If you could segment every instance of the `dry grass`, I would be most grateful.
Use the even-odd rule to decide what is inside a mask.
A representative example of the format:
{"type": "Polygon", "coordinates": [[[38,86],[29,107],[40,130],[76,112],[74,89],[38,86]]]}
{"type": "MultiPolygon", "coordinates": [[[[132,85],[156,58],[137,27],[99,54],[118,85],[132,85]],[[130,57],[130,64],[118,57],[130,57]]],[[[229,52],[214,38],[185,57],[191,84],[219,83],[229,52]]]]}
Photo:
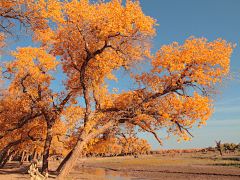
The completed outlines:
{"type": "Polygon", "coordinates": [[[194,166],[198,165],[207,166],[227,166],[240,168],[240,154],[227,154],[223,156],[218,155],[220,154],[214,153],[210,154],[202,153],[194,153],[190,154],[184,154],[186,155],[175,154],[175,157],[162,155],[145,156],[137,158],[125,159],[120,159],[122,158],[117,159],[95,160],[90,163],[110,163],[122,166],[126,166],[143,165],[143,166],[147,165],[156,166],[168,165],[175,166],[173,165],[182,166],[194,166]]]}

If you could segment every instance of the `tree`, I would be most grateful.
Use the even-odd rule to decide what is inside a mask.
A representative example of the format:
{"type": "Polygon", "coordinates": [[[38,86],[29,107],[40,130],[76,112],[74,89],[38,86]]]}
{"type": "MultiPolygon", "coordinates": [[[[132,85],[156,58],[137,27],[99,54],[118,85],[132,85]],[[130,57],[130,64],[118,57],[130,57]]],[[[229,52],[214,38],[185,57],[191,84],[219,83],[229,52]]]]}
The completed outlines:
{"type": "Polygon", "coordinates": [[[75,133],[77,141],[75,146],[69,154],[68,159],[57,178],[62,180],[68,173],[88,143],[91,142],[105,132],[113,132],[119,127],[129,134],[134,136],[136,127],[139,131],[146,131],[152,133],[161,144],[163,144],[156,131],[165,127],[169,133],[180,136],[179,140],[190,140],[192,135],[189,131],[194,123],[198,123],[198,127],[201,127],[213,112],[212,97],[218,90],[218,85],[229,71],[230,56],[233,50],[233,46],[224,40],[219,39],[213,42],[209,42],[204,38],[191,37],[185,41],[184,45],[179,46],[176,42],[170,45],[163,46],[155,55],[151,55],[151,40],[155,34],[156,20],[144,14],[138,2],[127,1],[124,7],[119,0],[113,0],[109,2],[100,2],[91,4],[88,0],[65,2],[49,1],[47,7],[41,0],[39,12],[50,22],[47,28],[34,29],[33,40],[41,44],[40,48],[20,48],[13,54],[16,60],[6,65],[6,69],[14,76],[9,89],[21,91],[23,99],[32,104],[42,116],[42,120],[47,124],[47,131],[44,150],[43,172],[47,172],[47,159],[53,137],[53,128],[57,122],[61,121],[65,114],[71,114],[78,113],[73,108],[79,108],[84,111],[78,121],[80,125],[75,133]],[[110,93],[106,80],[118,80],[114,73],[120,69],[124,69],[136,83],[137,88],[133,90],[110,93]],[[54,75],[56,68],[62,68],[58,70],[64,74],[58,82],[62,82],[61,91],[52,89],[52,82],[56,81],[54,75]],[[150,70],[145,72],[136,69],[144,64],[148,66],[150,70]],[[85,103],[81,108],[79,104],[79,97],[83,98],[85,103]],[[60,61],[56,59],[60,56],[60,61]]]}
{"type": "MultiPolygon", "coordinates": [[[[55,0],[43,1],[22,0],[18,1],[6,0],[2,0],[0,3],[0,20],[1,18],[0,27],[0,53],[9,55],[9,52],[3,51],[3,47],[10,44],[12,39],[14,40],[18,39],[22,35],[33,35],[33,42],[35,38],[38,31],[51,30],[46,23],[48,21],[45,16],[58,8],[50,8],[57,4],[55,0]]],[[[2,138],[12,131],[17,131],[35,118],[43,115],[41,111],[36,112],[36,104],[30,102],[33,106],[29,107],[26,102],[30,100],[26,98],[26,88],[22,95],[24,97],[20,97],[21,93],[17,93],[22,101],[23,106],[25,106],[25,111],[29,111],[27,113],[20,110],[17,115],[19,119],[15,119],[14,123],[9,123],[9,120],[11,121],[15,118],[8,119],[3,121],[5,125],[7,124],[6,128],[2,129],[0,137],[2,138]]],[[[8,66],[3,66],[3,69],[1,69],[1,73],[2,77],[9,79],[14,81],[11,76],[14,71],[8,66]]],[[[23,77],[22,82],[24,88],[23,81],[27,79],[28,74],[27,76],[23,77]]],[[[14,143],[10,142],[11,145],[16,144],[14,143]]],[[[16,107],[15,104],[11,107],[16,107]]],[[[23,141],[16,141],[20,143],[23,141]]],[[[9,147],[8,145],[5,147],[9,147]]],[[[3,111],[6,112],[6,110],[3,111]]]]}
{"type": "Polygon", "coordinates": [[[71,168],[80,154],[85,144],[90,140],[109,129],[115,126],[123,126],[128,132],[132,132],[133,127],[138,126],[141,131],[147,131],[153,133],[156,138],[161,142],[155,131],[165,126],[168,128],[167,132],[180,136],[179,142],[181,139],[188,140],[192,139],[187,135],[193,136],[188,130],[194,123],[199,122],[198,128],[205,123],[213,111],[211,95],[215,94],[217,90],[216,84],[222,80],[223,76],[227,74],[229,70],[229,59],[232,52],[232,44],[220,39],[208,43],[206,39],[191,37],[187,39],[184,45],[180,46],[175,42],[168,46],[163,46],[155,56],[151,56],[150,51],[150,40],[154,35],[155,20],[143,14],[138,3],[136,2],[127,1],[126,6],[122,6],[119,1],[113,1],[106,3],[99,3],[91,4],[87,1],[74,1],[65,5],[66,9],[64,22],[58,22],[58,29],[54,35],[53,54],[61,56],[63,71],[67,73],[68,78],[65,83],[70,88],[78,89],[83,96],[85,101],[85,115],[83,125],[83,129],[79,135],[77,144],[73,150],[71,156],[59,175],[59,179],[63,178],[71,168]],[[105,79],[116,79],[113,72],[118,69],[122,67],[131,74],[139,86],[134,90],[117,94],[108,92],[105,79]],[[136,64],[140,64],[149,57],[152,69],[148,72],[144,72],[137,74],[133,74],[133,69],[136,64]],[[91,103],[95,104],[94,108],[91,103]]]}
{"type": "Polygon", "coordinates": [[[216,148],[220,153],[221,157],[223,154],[224,149],[225,149],[223,144],[221,144],[221,139],[219,142],[215,141],[216,143],[216,148]]]}
{"type": "Polygon", "coordinates": [[[19,38],[21,34],[21,32],[26,32],[31,35],[31,31],[42,30],[47,28],[46,9],[47,11],[46,7],[50,8],[56,1],[52,0],[45,2],[37,0],[36,1],[28,0],[21,0],[17,1],[9,0],[1,0],[0,5],[0,32],[4,33],[6,36],[11,37],[15,37],[19,38]]]}

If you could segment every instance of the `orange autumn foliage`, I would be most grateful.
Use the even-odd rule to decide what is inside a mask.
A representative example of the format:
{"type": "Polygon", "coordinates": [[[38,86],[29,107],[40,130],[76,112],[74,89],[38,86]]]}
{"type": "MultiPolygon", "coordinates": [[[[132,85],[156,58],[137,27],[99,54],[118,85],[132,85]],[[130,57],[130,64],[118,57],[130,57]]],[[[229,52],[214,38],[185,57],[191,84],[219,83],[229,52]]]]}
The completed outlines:
{"type": "MultiPolygon", "coordinates": [[[[7,131],[17,124],[22,114],[25,118],[31,115],[28,121],[9,134],[9,139],[13,138],[14,132],[18,138],[25,127],[24,137],[28,135],[31,129],[38,138],[41,134],[45,138],[43,172],[47,173],[48,155],[66,148],[65,154],[73,148],[72,154],[58,177],[60,180],[64,178],[80,154],[86,151],[92,152],[98,150],[106,151],[105,144],[99,138],[106,132],[117,133],[117,128],[134,138],[138,132],[135,130],[152,133],[161,145],[163,139],[158,137],[157,131],[163,128],[169,133],[179,136],[178,143],[182,140],[190,141],[193,136],[190,130],[196,123],[199,128],[204,125],[214,111],[212,95],[216,93],[218,89],[217,84],[223,81],[229,70],[230,57],[234,46],[221,39],[209,42],[204,38],[189,37],[182,46],[175,42],[170,45],[164,45],[154,56],[151,52],[151,40],[155,35],[156,20],[144,14],[138,2],[127,1],[124,7],[121,0],[113,0],[108,2],[100,1],[95,3],[85,0],[60,1],[56,0],[22,1],[13,1],[3,0],[1,4],[1,20],[0,28],[6,25],[7,29],[11,31],[16,24],[13,20],[14,18],[29,27],[32,32],[32,41],[36,42],[39,47],[20,47],[11,54],[16,60],[4,64],[2,69],[10,74],[11,80],[7,91],[19,96],[18,100],[22,101],[21,105],[17,102],[13,109],[15,120],[6,113],[0,114],[2,128],[6,126],[1,135],[7,139],[7,131]],[[117,84],[118,78],[114,73],[121,69],[128,73],[138,86],[136,89],[118,92],[118,86],[111,92],[108,85],[109,80],[114,80],[117,84]],[[65,147],[57,140],[57,126],[60,130],[61,141],[65,142],[69,141],[65,147]],[[147,64],[150,70],[142,72],[137,68],[147,64]],[[8,118],[5,124],[4,115],[8,118]],[[11,6],[14,11],[8,11],[11,6]],[[50,147],[52,142],[55,147],[50,147]],[[80,104],[83,100],[85,104],[80,104]]],[[[112,138],[112,151],[117,154],[121,149],[116,139],[112,138]]],[[[141,152],[141,148],[137,145],[133,147],[129,144],[134,151],[141,152]]],[[[5,43],[6,35],[2,34],[0,42],[5,43]]],[[[137,140],[133,138],[132,142],[136,144],[137,140]]],[[[140,144],[148,144],[140,140],[140,144]]]]}

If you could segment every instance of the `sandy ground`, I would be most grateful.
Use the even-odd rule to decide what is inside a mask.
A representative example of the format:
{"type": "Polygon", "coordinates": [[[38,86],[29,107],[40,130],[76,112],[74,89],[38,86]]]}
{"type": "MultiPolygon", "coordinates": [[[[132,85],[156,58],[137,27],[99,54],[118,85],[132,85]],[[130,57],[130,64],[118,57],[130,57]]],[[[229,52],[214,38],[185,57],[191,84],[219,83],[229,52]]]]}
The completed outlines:
{"type": "Polygon", "coordinates": [[[227,179],[235,180],[239,180],[240,178],[240,168],[222,167],[206,167],[198,166],[200,167],[194,166],[196,167],[180,166],[164,166],[160,167],[148,166],[142,167],[135,165],[135,167],[129,168],[125,168],[118,165],[108,164],[103,164],[99,163],[99,164],[90,165],[90,166],[97,167],[106,168],[112,170],[124,172],[131,172],[134,177],[141,179],[168,179],[166,180],[175,179],[193,179],[200,180],[204,179],[215,180],[229,180],[227,179]]]}
{"type": "MultiPolygon", "coordinates": [[[[96,167],[103,168],[116,172],[122,172],[127,174],[131,174],[135,180],[145,179],[150,180],[161,179],[172,180],[176,179],[181,180],[185,179],[194,180],[229,180],[240,180],[240,168],[235,167],[219,166],[208,166],[196,165],[192,166],[182,165],[181,166],[175,165],[174,166],[170,165],[167,166],[163,165],[159,166],[149,165],[135,165],[127,166],[120,163],[111,163],[101,162],[99,157],[98,160],[90,159],[83,159],[79,160],[77,164],[79,167],[96,168],[96,167]]],[[[26,173],[30,163],[26,162],[19,168],[19,162],[12,162],[7,164],[7,165],[4,169],[0,169],[0,180],[30,180],[30,175],[26,173]]],[[[86,180],[110,180],[107,178],[103,178],[97,175],[93,175],[75,170],[71,170],[68,176],[65,180],[85,179],[86,180]]],[[[54,174],[54,170],[59,166],[59,162],[53,161],[49,161],[49,179],[53,179],[57,176],[54,174]]],[[[38,166],[39,170],[41,167],[41,163],[38,166]]],[[[131,158],[128,160],[131,161],[131,158]]]]}
{"type": "MultiPolygon", "coordinates": [[[[158,166],[150,165],[133,165],[127,166],[123,164],[119,163],[106,163],[99,161],[101,162],[90,163],[85,165],[92,167],[96,167],[103,168],[119,172],[131,173],[136,179],[149,179],[153,180],[157,179],[170,180],[170,179],[177,180],[189,179],[190,180],[194,179],[195,180],[230,180],[228,179],[235,180],[240,180],[240,168],[235,167],[223,166],[212,166],[196,165],[192,166],[184,165],[179,166],[177,165],[162,165],[158,166]]],[[[129,161],[131,161],[130,158],[129,161]]]]}
{"type": "MultiPolygon", "coordinates": [[[[26,162],[20,167],[19,166],[19,162],[16,162],[14,161],[9,163],[2,169],[0,169],[0,180],[30,180],[30,176],[27,172],[30,163],[26,162]]],[[[71,171],[66,179],[67,180],[76,180],[80,179],[89,180],[95,179],[93,180],[110,180],[107,178],[103,178],[98,176],[80,172],[75,171],[71,171]]],[[[59,163],[60,162],[56,162],[50,161],[49,164],[49,178],[47,179],[55,179],[56,175],[55,176],[54,171],[57,167],[59,163]]],[[[40,169],[41,168],[41,164],[40,163],[37,167],[40,169]]]]}

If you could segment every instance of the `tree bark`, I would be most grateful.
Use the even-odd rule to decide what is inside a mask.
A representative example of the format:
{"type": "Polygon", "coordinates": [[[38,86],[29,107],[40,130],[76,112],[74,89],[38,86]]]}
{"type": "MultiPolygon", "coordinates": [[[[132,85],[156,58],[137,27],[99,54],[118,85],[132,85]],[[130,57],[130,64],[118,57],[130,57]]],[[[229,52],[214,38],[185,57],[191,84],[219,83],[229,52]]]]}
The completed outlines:
{"type": "Polygon", "coordinates": [[[48,120],[47,123],[47,134],[44,147],[43,156],[43,162],[41,174],[42,173],[45,177],[46,173],[48,173],[48,160],[50,147],[53,135],[53,123],[48,120]]]}
{"type": "Polygon", "coordinates": [[[60,172],[65,164],[68,160],[70,157],[72,153],[72,152],[71,150],[61,163],[57,169],[56,172],[60,172]]]}
{"type": "Polygon", "coordinates": [[[87,134],[86,130],[82,132],[77,143],[72,151],[72,152],[68,160],[63,167],[61,171],[56,179],[59,180],[63,180],[68,174],[70,170],[76,162],[79,156],[82,151],[85,144],[87,143],[85,139],[87,134]]]}
{"type": "Polygon", "coordinates": [[[12,152],[8,154],[10,155],[6,155],[4,161],[1,163],[0,168],[3,168],[8,161],[11,156],[15,153],[14,149],[13,151],[10,151],[12,152]]]}
{"type": "Polygon", "coordinates": [[[96,137],[102,133],[103,133],[108,129],[111,127],[113,127],[119,119],[117,118],[118,119],[111,120],[100,128],[94,133],[94,132],[89,133],[88,135],[87,130],[83,130],[81,134],[79,136],[78,141],[73,150],[68,161],[66,162],[61,171],[56,179],[57,180],[63,180],[68,174],[70,170],[74,165],[76,162],[78,158],[81,154],[84,147],[90,140],[96,137]]]}
{"type": "Polygon", "coordinates": [[[3,153],[0,160],[0,167],[1,165],[4,161],[5,157],[6,157],[8,152],[7,151],[3,153]]]}

